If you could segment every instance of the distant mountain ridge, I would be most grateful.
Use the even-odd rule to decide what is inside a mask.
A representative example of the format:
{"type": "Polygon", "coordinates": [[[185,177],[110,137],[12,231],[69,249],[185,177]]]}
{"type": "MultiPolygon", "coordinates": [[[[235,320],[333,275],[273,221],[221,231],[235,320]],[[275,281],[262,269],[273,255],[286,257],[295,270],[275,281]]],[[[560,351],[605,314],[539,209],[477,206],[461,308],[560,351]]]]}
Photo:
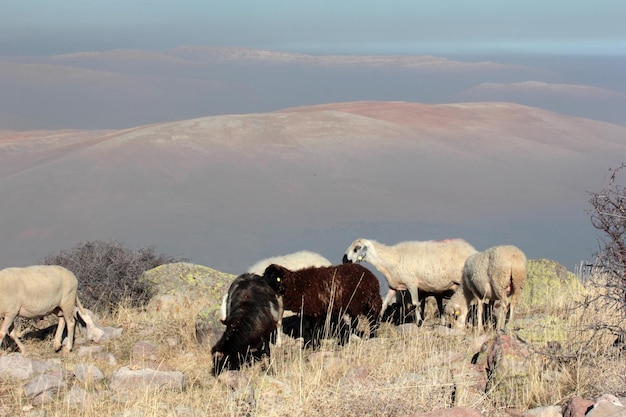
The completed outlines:
{"type": "Polygon", "coordinates": [[[456,59],[435,56],[387,55],[310,55],[281,51],[193,46],[184,46],[160,52],[127,49],[46,56],[0,57],[0,91],[10,99],[0,101],[0,130],[73,129],[121,129],[153,123],[188,119],[212,115],[262,113],[293,107],[338,102],[371,101],[402,101],[440,104],[461,101],[507,101],[572,115],[623,124],[626,111],[626,78],[620,66],[614,70],[597,58],[581,58],[581,76],[569,66],[545,65],[541,60],[524,63],[472,58],[456,59]],[[591,80],[586,67],[598,68],[599,78],[591,80]]]}

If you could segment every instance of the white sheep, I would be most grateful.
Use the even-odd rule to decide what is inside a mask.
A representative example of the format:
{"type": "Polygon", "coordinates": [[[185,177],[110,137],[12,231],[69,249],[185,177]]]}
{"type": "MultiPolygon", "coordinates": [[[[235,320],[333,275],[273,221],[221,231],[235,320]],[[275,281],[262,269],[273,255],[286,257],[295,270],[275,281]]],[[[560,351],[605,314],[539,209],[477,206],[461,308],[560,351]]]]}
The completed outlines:
{"type": "Polygon", "coordinates": [[[483,306],[486,301],[493,306],[494,302],[499,300],[502,304],[496,321],[498,329],[504,328],[508,322],[512,321],[515,305],[527,278],[527,260],[525,254],[517,247],[510,245],[499,245],[475,254],[467,258],[464,266],[462,283],[448,303],[445,310],[445,314],[451,325],[461,329],[465,327],[469,306],[473,303],[477,303],[477,320],[478,328],[482,329],[483,315],[483,306]]]}
{"type": "Polygon", "coordinates": [[[296,252],[285,255],[277,256],[264,259],[257,262],[248,269],[247,272],[262,276],[265,270],[269,265],[274,264],[282,266],[292,271],[312,267],[322,267],[331,266],[332,264],[328,259],[317,253],[306,250],[296,252]]]}
{"type": "MultiPolygon", "coordinates": [[[[381,313],[381,318],[389,303],[395,298],[396,291],[408,290],[411,296],[412,302],[416,308],[419,304],[418,290],[438,294],[455,289],[460,285],[463,266],[468,256],[477,252],[475,248],[462,239],[451,239],[440,241],[407,241],[388,246],[373,240],[360,238],[351,243],[343,257],[343,262],[358,262],[365,261],[373,265],[388,280],[389,290],[383,301],[381,313]]],[[[443,319],[442,299],[438,297],[438,305],[443,319]]]]}
{"type": "Polygon", "coordinates": [[[19,339],[14,321],[17,317],[30,318],[42,318],[54,312],[58,315],[58,325],[54,338],[53,346],[56,351],[60,350],[62,346],[62,336],[65,325],[67,325],[67,343],[64,349],[69,352],[73,349],[75,323],[75,308],[87,325],[88,337],[93,340],[98,340],[104,332],[96,327],[78,299],[77,292],[78,281],[72,272],[60,266],[48,265],[37,265],[23,268],[7,268],[0,271],[0,314],[4,319],[0,332],[0,342],[8,334],[15,342],[21,352],[25,352],[24,346],[19,339]]]}
{"type": "MultiPolygon", "coordinates": [[[[247,269],[247,273],[263,276],[265,270],[269,265],[274,264],[282,266],[292,271],[296,271],[302,269],[310,267],[323,267],[332,266],[331,262],[320,254],[306,250],[302,250],[294,253],[266,258],[257,262],[247,269]]],[[[230,311],[229,294],[237,289],[231,286],[228,293],[223,296],[220,311],[220,321],[225,324],[230,311]]],[[[279,299],[281,315],[277,327],[277,336],[276,343],[280,346],[282,338],[282,300],[279,299]]]]}

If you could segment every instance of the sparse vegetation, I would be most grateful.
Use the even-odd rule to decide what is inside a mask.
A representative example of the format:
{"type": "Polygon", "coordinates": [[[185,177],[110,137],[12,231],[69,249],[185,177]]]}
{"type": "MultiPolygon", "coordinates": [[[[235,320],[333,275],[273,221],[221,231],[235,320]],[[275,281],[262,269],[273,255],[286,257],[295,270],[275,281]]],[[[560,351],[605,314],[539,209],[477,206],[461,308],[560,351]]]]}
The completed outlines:
{"type": "Polygon", "coordinates": [[[61,251],[44,259],[45,264],[61,265],[73,272],[77,277],[79,284],[78,293],[84,305],[94,311],[99,313],[115,311],[123,300],[127,300],[129,305],[134,307],[141,306],[148,302],[153,295],[149,286],[139,279],[143,272],[163,264],[186,261],[186,258],[176,258],[162,254],[157,254],[155,248],[151,246],[144,247],[134,250],[126,247],[118,241],[108,241],[96,240],[81,243],[70,249],[61,251]]]}
{"type": "MultiPolygon", "coordinates": [[[[167,320],[142,308],[121,304],[114,313],[103,314],[100,320],[124,329],[122,336],[102,343],[104,350],[113,354],[118,363],[112,363],[105,358],[87,358],[74,353],[62,357],[63,368],[70,370],[78,363],[92,362],[108,376],[122,366],[141,366],[131,357],[134,343],[143,340],[159,345],[156,361],[159,367],[181,371],[185,374],[186,388],[183,392],[149,391],[129,397],[107,391],[106,385],[87,387],[93,399],[82,408],[70,407],[64,393],[50,403],[35,407],[50,415],[72,415],[90,417],[131,415],[154,416],[178,415],[213,416],[281,416],[288,415],[317,416],[396,416],[455,406],[473,407],[490,416],[508,416],[506,408],[526,409],[546,405],[563,405],[574,396],[593,398],[603,393],[624,395],[626,364],[621,350],[615,348],[608,336],[589,339],[591,325],[612,315],[611,311],[599,309],[576,309],[577,302],[598,289],[575,284],[576,278],[553,261],[540,260],[530,262],[529,277],[516,315],[509,332],[527,341],[530,354],[517,374],[508,374],[485,390],[478,372],[486,361],[481,345],[496,335],[490,330],[486,337],[470,330],[465,335],[446,332],[433,316],[436,306],[432,301],[427,307],[427,322],[421,327],[407,325],[402,331],[388,324],[381,324],[378,338],[367,341],[353,341],[340,348],[334,340],[325,341],[319,351],[301,350],[299,344],[288,339],[283,346],[272,349],[272,361],[244,368],[238,377],[237,388],[211,377],[210,345],[199,346],[193,334],[198,312],[206,302],[200,297],[179,315],[167,320]],[[479,354],[475,365],[471,359],[479,354]]],[[[0,378],[0,414],[19,415],[30,406],[21,383],[0,378]]],[[[42,359],[60,356],[49,351],[49,344],[29,339],[27,345],[31,357],[42,359]]],[[[68,377],[68,389],[80,382],[68,377]]]]}

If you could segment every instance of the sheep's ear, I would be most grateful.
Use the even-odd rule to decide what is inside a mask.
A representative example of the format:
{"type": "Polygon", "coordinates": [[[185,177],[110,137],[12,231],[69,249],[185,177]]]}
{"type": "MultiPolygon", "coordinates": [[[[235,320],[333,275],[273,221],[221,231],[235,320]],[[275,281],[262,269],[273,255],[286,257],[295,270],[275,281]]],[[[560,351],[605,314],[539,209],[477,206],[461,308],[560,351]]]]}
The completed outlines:
{"type": "Polygon", "coordinates": [[[264,276],[268,277],[272,277],[272,278],[279,273],[278,268],[279,267],[275,264],[271,264],[265,269],[264,274],[264,276]]]}

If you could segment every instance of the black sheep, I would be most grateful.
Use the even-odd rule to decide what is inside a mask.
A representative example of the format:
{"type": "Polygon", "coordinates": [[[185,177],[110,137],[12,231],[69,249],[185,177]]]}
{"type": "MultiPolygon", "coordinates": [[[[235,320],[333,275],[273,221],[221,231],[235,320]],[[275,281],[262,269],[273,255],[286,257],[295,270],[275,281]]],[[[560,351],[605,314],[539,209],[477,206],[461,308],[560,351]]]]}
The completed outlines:
{"type": "Polygon", "coordinates": [[[225,321],[226,328],[222,336],[211,350],[214,362],[213,374],[217,375],[224,370],[238,370],[246,363],[259,360],[264,356],[270,356],[270,338],[276,330],[281,311],[277,294],[277,286],[270,285],[267,280],[254,274],[245,273],[236,278],[231,285],[229,292],[229,314],[225,321]]]}

